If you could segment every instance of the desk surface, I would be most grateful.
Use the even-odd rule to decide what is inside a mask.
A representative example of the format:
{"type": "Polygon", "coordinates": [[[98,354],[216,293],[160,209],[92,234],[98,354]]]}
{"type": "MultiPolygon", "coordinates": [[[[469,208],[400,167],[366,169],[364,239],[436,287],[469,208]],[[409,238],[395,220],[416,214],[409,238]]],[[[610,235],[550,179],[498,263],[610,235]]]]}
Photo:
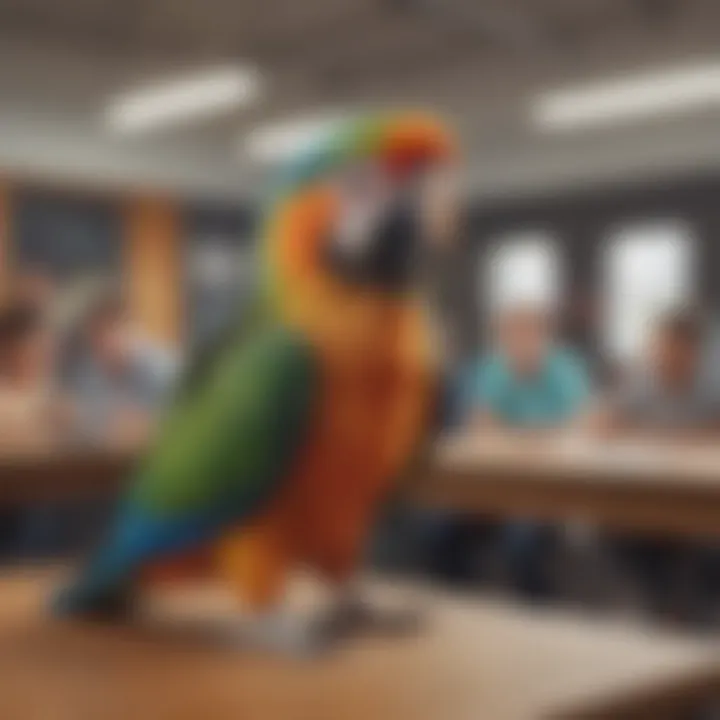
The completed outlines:
{"type": "Polygon", "coordinates": [[[188,615],[224,620],[232,616],[232,605],[219,591],[206,587],[175,591],[169,598],[156,595],[151,607],[165,619],[164,631],[77,625],[48,619],[40,607],[50,585],[47,574],[31,573],[0,578],[0,716],[5,720],[124,720],[131,718],[161,720],[235,720],[239,718],[270,720],[520,720],[535,718],[671,718],[670,708],[686,707],[720,689],[720,659],[715,650],[688,640],[654,636],[620,625],[596,624],[554,614],[524,611],[481,601],[465,603],[425,591],[414,591],[428,607],[430,621],[424,632],[414,639],[358,639],[332,656],[303,664],[181,638],[179,627],[188,627],[188,615]],[[177,630],[168,632],[171,617],[177,630]]]}
{"type": "Polygon", "coordinates": [[[584,520],[621,530],[702,538],[720,535],[720,447],[710,444],[637,441],[592,442],[574,438],[520,441],[516,438],[457,436],[439,443],[430,472],[416,488],[416,498],[422,502],[468,512],[501,516],[525,516],[553,521],[584,520]]]}
{"type": "Polygon", "coordinates": [[[438,444],[434,466],[440,470],[494,474],[500,472],[510,475],[520,474],[540,482],[549,477],[557,481],[568,479],[609,484],[614,482],[639,487],[650,484],[654,486],[672,486],[682,483],[683,487],[700,489],[715,488],[720,495],[720,445],[709,442],[656,441],[633,439],[600,441],[573,435],[566,437],[527,439],[501,435],[485,437],[474,434],[447,437],[438,444]]]}
{"type": "MultiPolygon", "coordinates": [[[[580,519],[622,530],[697,537],[720,536],[720,445],[629,441],[596,443],[573,439],[531,441],[497,437],[487,439],[459,436],[439,443],[427,475],[414,489],[415,500],[432,506],[505,517],[527,516],[559,522],[580,519]]],[[[134,461],[130,454],[91,451],[49,451],[31,455],[0,453],[0,504],[23,503],[105,494],[118,490],[134,461]]]]}

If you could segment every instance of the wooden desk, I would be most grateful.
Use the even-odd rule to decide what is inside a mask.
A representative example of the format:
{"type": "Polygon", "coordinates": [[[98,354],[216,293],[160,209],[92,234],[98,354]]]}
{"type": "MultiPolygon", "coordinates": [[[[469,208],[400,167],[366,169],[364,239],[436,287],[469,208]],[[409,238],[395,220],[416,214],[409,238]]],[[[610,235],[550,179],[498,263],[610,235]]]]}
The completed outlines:
{"type": "Polygon", "coordinates": [[[93,450],[48,448],[42,451],[22,453],[11,453],[5,450],[0,452],[0,505],[12,505],[59,500],[75,497],[107,496],[120,488],[135,460],[133,454],[93,450]]]}
{"type": "Polygon", "coordinates": [[[497,516],[522,516],[559,521],[578,519],[629,531],[696,537],[720,536],[720,447],[620,442],[601,444],[567,440],[519,442],[501,438],[485,439],[456,437],[440,443],[430,472],[415,488],[416,499],[423,504],[497,516]]]}
{"type": "MultiPolygon", "coordinates": [[[[429,471],[413,488],[413,499],[421,504],[501,517],[524,516],[554,521],[583,520],[618,529],[656,534],[696,537],[720,537],[720,447],[626,443],[593,444],[561,440],[518,443],[509,439],[484,440],[458,437],[440,443],[429,471]]],[[[0,505],[107,494],[118,490],[133,464],[133,456],[121,453],[49,450],[39,454],[12,456],[0,453],[0,505]]]]}
{"type": "Polygon", "coordinates": [[[234,617],[235,607],[221,592],[205,586],[153,597],[149,607],[165,619],[164,630],[76,625],[49,619],[42,606],[51,584],[48,574],[24,574],[0,578],[0,716],[5,720],[238,720],[528,720],[538,718],[664,719],[712,698],[720,689],[720,659],[715,650],[691,640],[649,635],[617,624],[590,623],[557,614],[523,611],[486,602],[466,603],[419,589],[414,594],[428,605],[430,621],[422,635],[402,640],[357,639],[335,654],[312,662],[289,661],[191,639],[180,631],[190,627],[188,618],[213,618],[216,623],[234,617]]]}

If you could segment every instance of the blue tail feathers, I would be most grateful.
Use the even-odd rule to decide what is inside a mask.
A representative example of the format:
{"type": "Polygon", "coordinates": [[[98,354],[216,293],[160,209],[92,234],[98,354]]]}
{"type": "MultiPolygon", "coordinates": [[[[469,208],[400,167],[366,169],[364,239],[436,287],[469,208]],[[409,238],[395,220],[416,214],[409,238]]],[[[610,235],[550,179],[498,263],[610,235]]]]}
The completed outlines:
{"type": "Polygon", "coordinates": [[[190,550],[208,540],[220,530],[224,523],[218,513],[180,517],[158,517],[127,506],[121,514],[107,541],[102,545],[74,583],[63,589],[53,598],[52,607],[54,614],[61,616],[71,616],[113,613],[125,604],[134,578],[141,567],[154,559],[190,550]]]}

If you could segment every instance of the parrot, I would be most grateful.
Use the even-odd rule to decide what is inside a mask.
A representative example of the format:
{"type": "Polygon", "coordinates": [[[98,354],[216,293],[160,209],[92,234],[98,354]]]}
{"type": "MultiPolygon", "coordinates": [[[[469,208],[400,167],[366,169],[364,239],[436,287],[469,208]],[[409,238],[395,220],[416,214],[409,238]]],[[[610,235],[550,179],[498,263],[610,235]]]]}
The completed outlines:
{"type": "Polygon", "coordinates": [[[53,598],[53,612],[62,617],[112,617],[124,611],[140,590],[144,570],[156,563],[208,548],[212,551],[214,574],[254,613],[257,636],[276,647],[313,648],[328,640],[328,628],[362,608],[357,587],[364,551],[377,516],[430,431],[439,377],[437,345],[421,280],[424,248],[443,246],[457,212],[447,188],[457,165],[456,138],[441,119],[421,111],[383,111],[345,120],[281,170],[262,214],[258,243],[260,260],[259,285],[251,311],[190,369],[151,447],[133,471],[108,531],[82,568],[53,598]],[[292,617],[283,606],[289,578],[298,567],[310,568],[331,587],[337,600],[325,623],[292,617]]]}

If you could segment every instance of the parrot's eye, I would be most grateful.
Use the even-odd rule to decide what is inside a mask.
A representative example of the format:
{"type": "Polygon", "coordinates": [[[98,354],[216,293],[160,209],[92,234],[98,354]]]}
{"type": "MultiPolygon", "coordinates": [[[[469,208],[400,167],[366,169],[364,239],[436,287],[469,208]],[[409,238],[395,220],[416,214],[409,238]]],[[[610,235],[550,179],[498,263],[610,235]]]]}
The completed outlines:
{"type": "Polygon", "coordinates": [[[376,202],[372,203],[364,202],[353,202],[347,204],[342,211],[337,223],[333,239],[338,251],[349,258],[359,258],[372,242],[375,229],[385,211],[384,206],[376,202]]]}
{"type": "Polygon", "coordinates": [[[392,196],[388,182],[376,165],[368,163],[351,169],[338,181],[338,192],[340,200],[338,219],[333,233],[333,241],[338,252],[350,258],[358,259],[372,242],[378,224],[386,212],[392,196]]]}

